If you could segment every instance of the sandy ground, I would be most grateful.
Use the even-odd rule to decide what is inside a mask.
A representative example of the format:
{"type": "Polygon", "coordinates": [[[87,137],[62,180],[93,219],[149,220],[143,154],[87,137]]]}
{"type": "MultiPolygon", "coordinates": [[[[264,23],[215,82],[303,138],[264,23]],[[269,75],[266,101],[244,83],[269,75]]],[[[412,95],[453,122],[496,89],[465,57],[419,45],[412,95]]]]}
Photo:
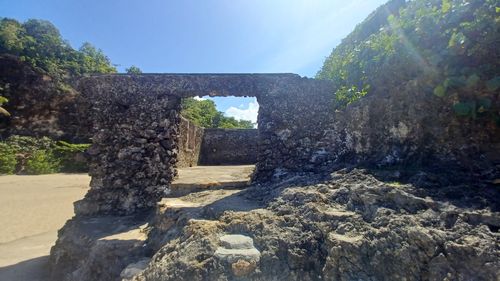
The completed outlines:
{"type": "Polygon", "coordinates": [[[87,191],[90,177],[84,174],[53,174],[51,175],[29,176],[0,176],[0,281],[27,281],[44,280],[43,272],[46,267],[49,252],[57,237],[57,230],[61,228],[67,220],[73,216],[73,202],[82,198],[87,191]]]}
{"type": "MultiPolygon", "coordinates": [[[[83,198],[88,189],[90,177],[85,174],[53,174],[51,175],[29,176],[0,176],[0,281],[49,281],[46,275],[47,269],[48,255],[57,238],[57,231],[74,215],[73,208],[73,202],[83,198]]],[[[179,169],[179,178],[173,183],[182,188],[201,186],[224,185],[235,186],[239,183],[247,184],[254,168],[253,164],[248,166],[208,166],[179,169]]],[[[242,205],[240,201],[235,205],[242,205]]]]}
{"type": "Polygon", "coordinates": [[[216,184],[248,182],[255,167],[255,165],[234,165],[230,166],[198,166],[178,169],[178,178],[175,179],[172,184],[175,185],[185,184],[189,185],[204,184],[216,184]]]}

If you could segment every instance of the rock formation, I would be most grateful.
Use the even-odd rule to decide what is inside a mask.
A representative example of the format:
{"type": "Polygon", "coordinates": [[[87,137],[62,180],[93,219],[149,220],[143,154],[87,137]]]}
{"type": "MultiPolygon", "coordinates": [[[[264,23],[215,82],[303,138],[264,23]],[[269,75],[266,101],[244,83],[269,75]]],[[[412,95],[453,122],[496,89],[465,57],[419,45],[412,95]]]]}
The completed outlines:
{"type": "MultiPolygon", "coordinates": [[[[500,192],[492,180],[498,173],[494,154],[473,154],[456,146],[464,143],[447,141],[418,146],[427,135],[413,132],[445,130],[450,122],[419,123],[406,117],[408,113],[394,109],[406,106],[427,106],[401,94],[389,97],[380,108],[376,98],[368,98],[335,114],[328,103],[333,87],[330,83],[288,75],[171,75],[111,76],[86,77],[81,83],[82,92],[86,97],[95,135],[89,153],[91,157],[91,189],[85,198],[76,204],[77,216],[62,229],[51,254],[53,280],[118,280],[121,276],[126,280],[385,280],[493,280],[499,276],[500,192]],[[238,93],[232,83],[262,91],[255,94],[261,106],[259,117],[259,154],[253,186],[244,190],[218,190],[197,192],[176,198],[169,198],[169,185],[175,174],[175,165],[178,149],[180,98],[186,95],[238,93]],[[439,164],[464,152],[475,166],[465,174],[457,160],[445,174],[441,168],[431,172],[432,165],[402,167],[397,160],[420,156],[424,159],[433,151],[439,164]],[[342,169],[358,164],[370,165],[368,170],[342,169]],[[370,119],[372,112],[388,117],[384,119],[370,119]]],[[[498,129],[486,134],[469,138],[476,148],[488,150],[498,129]]]]}
{"type": "Polygon", "coordinates": [[[88,142],[90,135],[90,124],[84,124],[80,114],[85,115],[80,101],[78,92],[72,88],[63,88],[49,76],[38,70],[14,56],[3,54],[0,58],[0,87],[4,89],[1,94],[9,99],[5,107],[11,114],[11,118],[0,117],[0,132],[1,136],[16,135],[23,135],[40,137],[47,136],[56,139],[63,139],[78,142],[88,142]]]}
{"type": "MultiPolygon", "coordinates": [[[[155,74],[86,76],[78,81],[83,122],[92,125],[93,143],[90,149],[91,189],[84,199],[75,204],[76,216],[60,231],[58,240],[51,252],[52,280],[118,280],[151,281],[186,280],[500,280],[500,188],[500,127],[491,119],[475,118],[478,112],[498,119],[498,74],[491,71],[498,62],[483,64],[485,81],[478,85],[479,75],[467,73],[471,68],[462,69],[463,77],[440,77],[437,72],[447,72],[450,65],[423,63],[417,67],[403,63],[415,58],[406,49],[397,49],[407,55],[390,57],[388,61],[378,61],[377,56],[353,65],[352,84],[370,83],[369,95],[338,104],[338,93],[345,91],[363,96],[358,88],[347,88],[342,76],[326,80],[304,78],[293,74],[155,74]],[[255,96],[259,104],[257,163],[251,186],[245,189],[204,190],[191,193],[170,191],[180,150],[188,141],[181,135],[180,102],[183,97],[206,96],[255,96]],[[471,106],[463,98],[479,98],[487,96],[485,107],[471,106]],[[433,93],[432,83],[444,83],[455,92],[443,100],[444,84],[433,93]],[[458,104],[474,114],[469,119],[451,110],[458,104]],[[451,84],[472,78],[470,87],[451,84]],[[475,86],[479,97],[465,95],[475,86]]],[[[425,2],[394,0],[381,8],[340,45],[333,58],[343,59],[345,54],[364,48],[366,55],[379,47],[370,45],[371,35],[397,25],[388,26],[388,14],[397,15],[403,6],[418,7],[405,20],[417,24],[423,22],[411,17],[429,9],[437,20],[448,19],[445,26],[453,32],[453,17],[469,13],[467,6],[477,7],[485,18],[493,19],[493,1],[484,1],[483,5],[452,1],[460,13],[443,16],[442,1],[425,2]]],[[[472,63],[452,50],[448,56],[462,63],[472,63]]],[[[445,49],[450,40],[441,38],[445,49]]],[[[181,162],[191,162],[194,153],[181,162]]]]}

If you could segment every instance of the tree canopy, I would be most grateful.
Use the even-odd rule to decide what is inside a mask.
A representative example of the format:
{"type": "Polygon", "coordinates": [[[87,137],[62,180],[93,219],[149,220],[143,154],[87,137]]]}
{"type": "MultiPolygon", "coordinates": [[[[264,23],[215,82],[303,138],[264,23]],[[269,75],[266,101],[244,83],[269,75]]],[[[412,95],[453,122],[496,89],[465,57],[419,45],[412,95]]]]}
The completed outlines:
{"type": "Polygon", "coordinates": [[[142,72],[142,70],[138,67],[133,65],[131,66],[125,70],[127,72],[125,73],[132,74],[141,74],[142,72]]]}
{"type": "Polygon", "coordinates": [[[109,59],[101,50],[96,48],[87,42],[83,44],[79,50],[73,49],[67,41],[62,38],[59,31],[53,24],[48,21],[35,19],[30,19],[23,23],[21,23],[13,19],[0,18],[0,53],[6,53],[17,56],[22,60],[45,72],[55,79],[61,81],[72,76],[90,73],[112,73],[116,72],[116,68],[112,65],[109,59]]]}
{"type": "Polygon", "coordinates": [[[182,115],[186,118],[192,121],[196,124],[202,127],[209,128],[254,128],[254,123],[248,120],[237,120],[232,117],[228,117],[224,116],[223,112],[217,111],[214,101],[210,100],[197,100],[193,98],[187,98],[183,100],[182,107],[182,115]]]}

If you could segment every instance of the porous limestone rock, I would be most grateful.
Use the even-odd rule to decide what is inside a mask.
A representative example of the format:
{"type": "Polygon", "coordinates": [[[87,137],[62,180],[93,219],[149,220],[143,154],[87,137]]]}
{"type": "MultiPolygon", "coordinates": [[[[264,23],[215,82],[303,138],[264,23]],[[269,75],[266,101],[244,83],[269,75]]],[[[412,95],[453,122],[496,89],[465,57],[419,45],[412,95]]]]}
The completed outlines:
{"type": "Polygon", "coordinates": [[[250,249],[254,248],[253,242],[252,238],[249,237],[244,235],[238,234],[232,234],[230,235],[225,235],[220,237],[220,242],[222,247],[228,249],[250,249]]]}
{"type": "Polygon", "coordinates": [[[220,242],[221,246],[217,248],[214,254],[220,260],[231,264],[235,263],[241,260],[253,263],[257,263],[260,258],[260,252],[254,247],[252,238],[242,235],[236,235],[225,235],[220,238],[220,242]]]}
{"type": "Polygon", "coordinates": [[[59,238],[51,250],[50,260],[51,272],[50,280],[78,281],[116,281],[125,267],[140,260],[146,256],[146,247],[145,214],[121,217],[107,216],[88,218],[72,218],[59,232],[59,238]]]}
{"type": "Polygon", "coordinates": [[[144,258],[134,263],[130,264],[124,269],[121,271],[120,276],[122,279],[122,281],[128,281],[132,279],[135,276],[142,272],[147,266],[150,261],[150,258],[144,258]]]}
{"type": "MultiPolygon", "coordinates": [[[[197,219],[186,221],[162,232],[170,239],[157,244],[156,252],[147,268],[133,279],[137,281],[195,280],[307,280],[496,280],[500,274],[500,237],[498,233],[500,213],[500,191],[487,184],[477,185],[474,190],[467,189],[462,185],[450,185],[440,189],[422,189],[411,182],[397,183],[386,181],[378,173],[358,169],[337,171],[328,178],[305,176],[299,176],[286,182],[251,187],[240,195],[264,201],[264,206],[244,211],[208,212],[210,203],[199,210],[197,219]],[[227,248],[243,248],[253,244],[259,249],[260,257],[258,262],[239,257],[225,261],[227,248]],[[227,233],[243,233],[244,236],[227,236],[227,233]],[[456,197],[449,197],[448,193],[454,193],[456,197]]],[[[153,232],[159,224],[151,224],[153,232]]],[[[226,199],[222,198],[218,202],[223,205],[226,199]]]]}

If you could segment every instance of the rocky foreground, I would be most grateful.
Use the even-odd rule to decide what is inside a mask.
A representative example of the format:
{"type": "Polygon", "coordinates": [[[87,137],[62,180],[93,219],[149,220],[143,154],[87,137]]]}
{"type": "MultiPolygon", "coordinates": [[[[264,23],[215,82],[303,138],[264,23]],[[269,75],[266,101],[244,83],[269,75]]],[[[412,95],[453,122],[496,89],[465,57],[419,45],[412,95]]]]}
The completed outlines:
{"type": "Polygon", "coordinates": [[[382,181],[385,176],[361,169],[348,170],[344,169],[325,177],[295,176],[270,186],[255,185],[243,190],[212,190],[195,193],[177,198],[166,198],[159,204],[155,213],[131,217],[78,218],[70,221],[60,233],[60,239],[52,251],[51,259],[53,280],[123,280],[146,281],[173,280],[445,280],[500,280],[500,187],[488,182],[447,181],[444,177],[421,172],[403,182],[382,181]]]}

